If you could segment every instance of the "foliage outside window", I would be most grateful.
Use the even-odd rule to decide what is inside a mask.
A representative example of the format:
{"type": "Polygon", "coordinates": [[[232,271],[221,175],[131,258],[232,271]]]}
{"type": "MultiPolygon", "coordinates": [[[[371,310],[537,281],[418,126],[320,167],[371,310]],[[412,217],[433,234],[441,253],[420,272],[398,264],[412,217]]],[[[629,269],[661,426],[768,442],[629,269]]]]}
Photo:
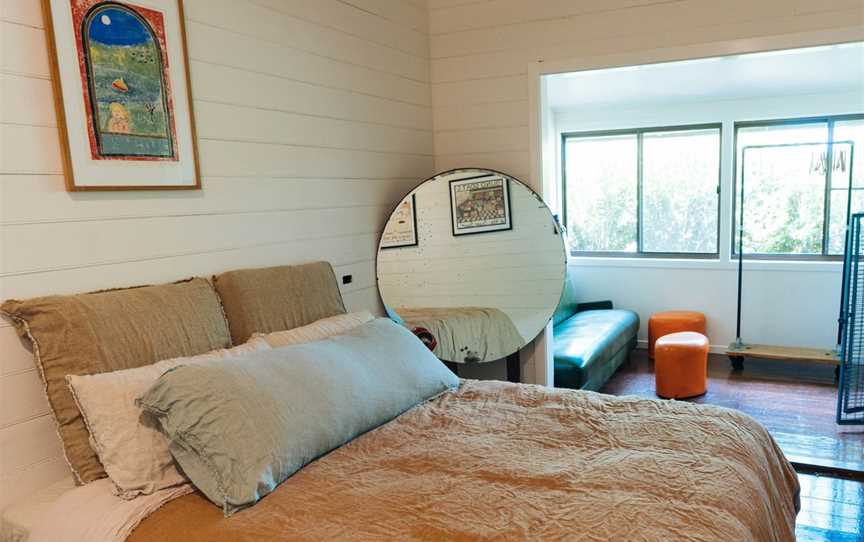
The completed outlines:
{"type": "Polygon", "coordinates": [[[603,132],[563,134],[562,147],[564,166],[564,216],[571,251],[575,254],[693,257],[718,257],[720,144],[720,124],[667,128],[653,128],[603,132]]]}
{"type": "Polygon", "coordinates": [[[843,255],[850,179],[852,183],[852,213],[864,210],[864,118],[857,116],[736,124],[736,182],[735,221],[733,235],[733,253],[737,254],[738,247],[737,234],[741,210],[741,185],[743,180],[744,229],[743,252],[748,256],[785,257],[837,257],[843,255]]]}

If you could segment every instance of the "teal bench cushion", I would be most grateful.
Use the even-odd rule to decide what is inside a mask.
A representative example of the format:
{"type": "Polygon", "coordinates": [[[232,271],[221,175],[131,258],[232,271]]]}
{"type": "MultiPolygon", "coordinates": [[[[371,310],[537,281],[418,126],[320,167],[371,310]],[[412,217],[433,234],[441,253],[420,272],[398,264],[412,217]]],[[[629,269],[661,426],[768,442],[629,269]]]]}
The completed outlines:
{"type": "Polygon", "coordinates": [[[556,387],[596,390],[600,388],[623,362],[634,347],[639,326],[639,318],[636,313],[626,310],[590,310],[579,312],[554,326],[554,383],[556,387]]]}

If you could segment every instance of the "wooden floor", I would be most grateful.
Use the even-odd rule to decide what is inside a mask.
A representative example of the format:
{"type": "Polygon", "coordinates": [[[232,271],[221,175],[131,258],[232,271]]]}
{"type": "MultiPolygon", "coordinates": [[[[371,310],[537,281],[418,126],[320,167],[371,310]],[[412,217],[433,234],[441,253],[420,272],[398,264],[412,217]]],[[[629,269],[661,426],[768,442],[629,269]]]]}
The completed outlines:
{"type": "MultiPolygon", "coordinates": [[[[743,371],[732,371],[728,357],[711,355],[709,359],[708,393],[691,401],[718,405],[741,410],[755,418],[767,428],[792,462],[835,468],[864,471],[864,427],[842,427],[834,423],[836,392],[832,367],[812,364],[784,364],[768,360],[746,360],[743,371]]],[[[864,483],[830,477],[799,474],[801,486],[801,510],[798,515],[796,533],[799,542],[864,542],[864,483]]],[[[618,395],[636,395],[655,398],[653,365],[645,350],[637,350],[600,392],[618,395]]]]}
{"type": "MultiPolygon", "coordinates": [[[[820,467],[864,472],[864,426],[840,426],[835,424],[836,392],[832,367],[818,364],[792,364],[769,360],[746,359],[743,371],[733,371],[726,356],[712,355],[709,359],[708,393],[691,401],[738,409],[754,417],[766,427],[792,462],[820,467]]],[[[600,391],[616,395],[635,395],[655,398],[653,362],[649,361],[646,350],[637,350],[600,391]]]]}
{"type": "Polygon", "coordinates": [[[801,487],[801,509],[797,516],[796,533],[798,542],[861,542],[864,538],[864,483],[812,475],[798,474],[801,487]]]}

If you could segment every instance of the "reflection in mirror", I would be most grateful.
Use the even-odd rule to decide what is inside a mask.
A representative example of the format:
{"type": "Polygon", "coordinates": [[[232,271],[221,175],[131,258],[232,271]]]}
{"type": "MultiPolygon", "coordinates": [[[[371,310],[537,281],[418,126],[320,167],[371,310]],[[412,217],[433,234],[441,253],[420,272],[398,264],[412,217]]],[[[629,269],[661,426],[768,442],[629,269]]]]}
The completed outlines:
{"type": "Polygon", "coordinates": [[[413,331],[444,361],[461,363],[494,361],[513,354],[537,336],[549,320],[558,304],[564,284],[566,259],[562,235],[551,212],[535,192],[514,178],[489,170],[461,169],[442,173],[424,182],[399,202],[385,226],[379,247],[377,262],[378,287],[388,314],[413,331]]]}

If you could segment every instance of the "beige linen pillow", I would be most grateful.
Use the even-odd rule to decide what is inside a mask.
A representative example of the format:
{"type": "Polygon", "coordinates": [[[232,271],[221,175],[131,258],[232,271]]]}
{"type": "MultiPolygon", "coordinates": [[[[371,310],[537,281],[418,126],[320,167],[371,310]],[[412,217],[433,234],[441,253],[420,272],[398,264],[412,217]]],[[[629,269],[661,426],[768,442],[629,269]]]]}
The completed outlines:
{"type": "Polygon", "coordinates": [[[213,277],[213,283],[222,301],[234,344],[242,344],[255,333],[266,333],[292,329],[313,323],[321,319],[346,312],[334,271],[329,262],[315,262],[305,264],[229,271],[213,277]]]}
{"type": "Polygon", "coordinates": [[[144,286],[74,295],[43,297],[25,300],[9,300],[0,305],[0,313],[12,319],[20,335],[30,340],[63,445],[65,457],[79,485],[104,477],[105,473],[88,441],[88,433],[66,383],[65,376],[101,373],[149,365],[165,359],[197,355],[232,345],[227,322],[215,290],[208,280],[199,277],[171,284],[144,286]]]}
{"type": "Polygon", "coordinates": [[[265,334],[255,333],[252,338],[262,339],[273,348],[278,347],[316,341],[344,333],[373,320],[372,314],[366,311],[344,314],[321,319],[311,324],[292,329],[265,334]]]}
{"type": "Polygon", "coordinates": [[[239,356],[271,349],[263,339],[254,339],[246,344],[229,349],[222,349],[191,357],[173,358],[142,367],[92,375],[70,375],[65,378],[90,433],[90,443],[114,485],[115,494],[124,499],[130,499],[183,483],[187,480],[176,468],[169,450],[169,441],[140,409],[134,402],[142,395],[168,370],[180,366],[239,356]]]}

